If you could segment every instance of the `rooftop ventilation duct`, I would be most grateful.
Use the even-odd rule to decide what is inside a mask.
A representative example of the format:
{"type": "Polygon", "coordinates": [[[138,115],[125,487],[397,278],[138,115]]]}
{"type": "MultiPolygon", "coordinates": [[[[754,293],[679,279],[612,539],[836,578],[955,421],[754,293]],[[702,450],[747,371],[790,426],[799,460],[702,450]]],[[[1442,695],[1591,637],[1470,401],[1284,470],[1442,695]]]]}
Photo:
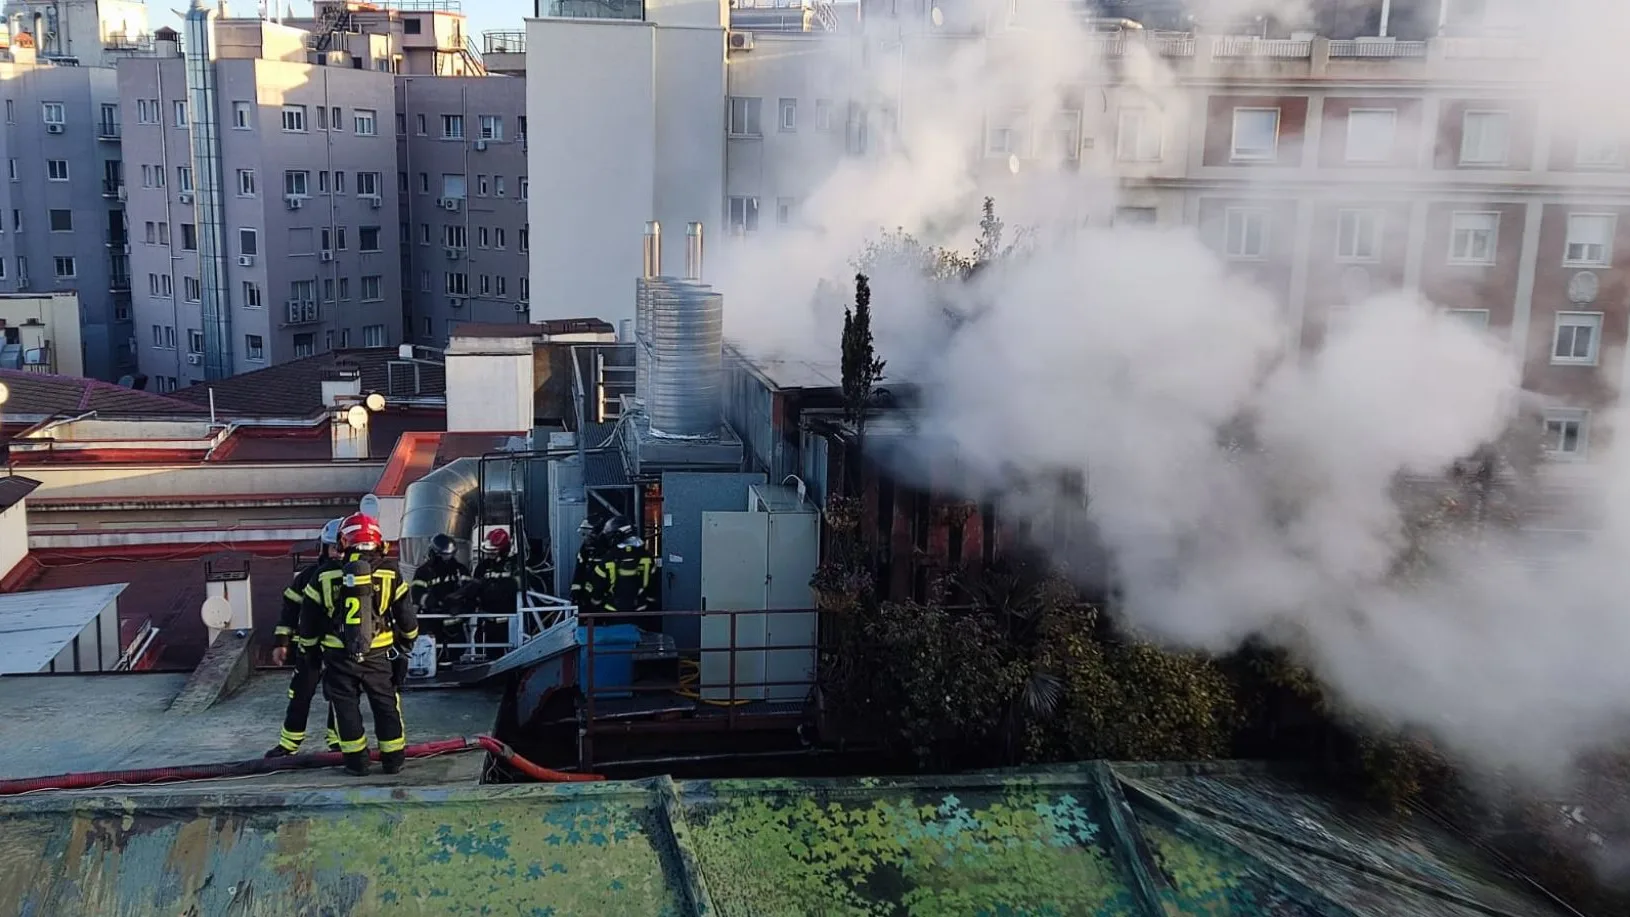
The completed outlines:
{"type": "Polygon", "coordinates": [[[687,223],[686,238],[686,245],[685,276],[686,280],[699,283],[703,281],[703,228],[701,223],[697,222],[687,223]]]}
{"type": "MultiPolygon", "coordinates": [[[[446,534],[458,541],[470,543],[480,516],[482,495],[481,460],[477,458],[460,458],[432,471],[406,489],[401,523],[400,556],[403,580],[411,581],[417,568],[427,558],[430,539],[439,534],[446,534]]],[[[490,474],[486,482],[487,492],[511,494],[511,482],[508,475],[490,474]]]]}

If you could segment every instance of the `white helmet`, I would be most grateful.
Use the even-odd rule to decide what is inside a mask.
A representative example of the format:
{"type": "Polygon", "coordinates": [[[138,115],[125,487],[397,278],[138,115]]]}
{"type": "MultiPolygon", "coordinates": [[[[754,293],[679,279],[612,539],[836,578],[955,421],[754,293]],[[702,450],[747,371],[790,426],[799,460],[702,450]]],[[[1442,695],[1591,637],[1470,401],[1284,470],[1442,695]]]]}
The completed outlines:
{"type": "Polygon", "coordinates": [[[326,523],[321,532],[319,540],[321,544],[328,546],[333,546],[338,545],[339,531],[342,520],[338,519],[333,519],[326,523]]]}

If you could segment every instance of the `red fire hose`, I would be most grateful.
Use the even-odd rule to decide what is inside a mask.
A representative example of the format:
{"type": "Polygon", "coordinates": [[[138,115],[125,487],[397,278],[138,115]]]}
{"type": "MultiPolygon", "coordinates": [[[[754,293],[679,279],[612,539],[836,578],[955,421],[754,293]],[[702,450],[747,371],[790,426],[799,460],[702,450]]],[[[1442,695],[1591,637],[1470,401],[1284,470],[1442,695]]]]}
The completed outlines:
{"type": "MultiPolygon", "coordinates": [[[[138,785],[236,777],[290,770],[340,766],[344,755],[335,751],[226,763],[118,771],[75,773],[44,777],[0,780],[0,796],[16,795],[33,791],[87,789],[112,785],[138,785]]],[[[500,758],[525,775],[542,782],[591,782],[604,780],[603,775],[568,773],[540,766],[515,753],[508,745],[492,737],[484,735],[435,741],[409,746],[404,751],[408,758],[421,758],[480,749],[500,758]]],[[[379,752],[373,751],[370,756],[377,760],[379,752]]]]}

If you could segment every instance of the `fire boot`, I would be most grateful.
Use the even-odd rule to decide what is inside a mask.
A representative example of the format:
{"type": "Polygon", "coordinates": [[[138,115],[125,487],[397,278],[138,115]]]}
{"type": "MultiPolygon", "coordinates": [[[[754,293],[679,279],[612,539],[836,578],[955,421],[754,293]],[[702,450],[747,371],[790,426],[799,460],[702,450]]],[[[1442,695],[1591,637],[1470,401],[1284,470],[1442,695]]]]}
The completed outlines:
{"type": "Polygon", "coordinates": [[[263,757],[267,759],[278,758],[295,755],[296,751],[287,748],[279,744],[266,752],[263,757]]]}
{"type": "Polygon", "coordinates": [[[388,775],[398,774],[402,771],[406,760],[405,751],[382,752],[380,758],[383,772],[388,775]]]}
{"type": "Polygon", "coordinates": [[[346,753],[344,757],[344,768],[345,772],[354,776],[368,776],[370,772],[369,756],[365,750],[360,752],[346,753]]]}

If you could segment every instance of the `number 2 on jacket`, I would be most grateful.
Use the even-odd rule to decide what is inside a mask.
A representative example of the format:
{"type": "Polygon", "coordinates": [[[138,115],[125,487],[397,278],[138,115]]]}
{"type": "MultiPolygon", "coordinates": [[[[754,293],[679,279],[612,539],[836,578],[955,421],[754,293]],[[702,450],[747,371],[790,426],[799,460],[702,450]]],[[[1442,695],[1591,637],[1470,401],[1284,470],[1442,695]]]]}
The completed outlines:
{"type": "Polygon", "coordinates": [[[361,603],[359,598],[355,597],[347,597],[345,600],[345,610],[346,614],[345,621],[346,625],[361,625],[361,620],[360,614],[361,608],[361,603]]]}

